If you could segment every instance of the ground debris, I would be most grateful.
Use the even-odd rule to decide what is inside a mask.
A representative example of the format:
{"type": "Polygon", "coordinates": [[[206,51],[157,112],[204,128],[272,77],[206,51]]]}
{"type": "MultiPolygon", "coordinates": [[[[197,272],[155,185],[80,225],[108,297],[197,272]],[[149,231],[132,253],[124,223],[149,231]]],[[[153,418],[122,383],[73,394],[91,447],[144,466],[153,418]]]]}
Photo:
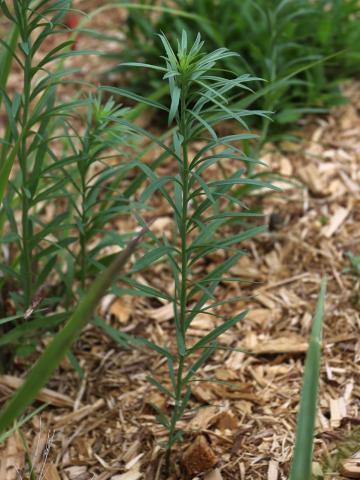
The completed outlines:
{"type": "Polygon", "coordinates": [[[354,454],[351,458],[346,459],[342,464],[341,469],[341,474],[344,476],[348,478],[360,478],[360,449],[358,452],[354,454]]]}
{"type": "Polygon", "coordinates": [[[190,476],[193,476],[205,472],[216,465],[218,461],[217,457],[210,445],[208,441],[204,435],[200,435],[195,438],[195,440],[188,448],[185,452],[183,456],[183,463],[190,476]]]}

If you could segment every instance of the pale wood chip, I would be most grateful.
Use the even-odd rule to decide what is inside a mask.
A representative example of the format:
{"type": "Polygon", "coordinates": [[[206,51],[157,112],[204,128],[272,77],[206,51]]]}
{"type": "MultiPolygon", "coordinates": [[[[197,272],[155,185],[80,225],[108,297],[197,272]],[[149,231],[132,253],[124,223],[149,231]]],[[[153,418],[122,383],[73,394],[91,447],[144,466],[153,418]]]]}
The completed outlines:
{"type": "Polygon", "coordinates": [[[158,217],[153,223],[151,227],[151,230],[158,235],[162,236],[164,233],[168,233],[169,229],[169,227],[171,227],[173,223],[173,219],[171,217],[167,216],[162,216],[164,217],[158,217]]]}
{"type": "Polygon", "coordinates": [[[199,409],[197,413],[194,417],[189,424],[189,428],[192,430],[200,430],[205,429],[214,424],[219,416],[221,411],[221,406],[207,406],[199,409]]]}
{"type": "Polygon", "coordinates": [[[339,206],[331,218],[329,224],[322,228],[322,234],[327,238],[331,238],[334,234],[341,226],[350,212],[350,209],[347,209],[339,206]]]}
{"type": "Polygon", "coordinates": [[[143,473],[139,472],[138,469],[134,468],[134,469],[128,471],[128,472],[118,475],[116,475],[112,476],[110,480],[138,480],[142,478],[143,477],[143,473]]]}
{"type": "Polygon", "coordinates": [[[145,455],[144,451],[133,458],[125,465],[125,469],[130,470],[132,470],[134,466],[138,463],[139,463],[140,459],[145,455]]]}
{"type": "Polygon", "coordinates": [[[276,308],[276,303],[267,295],[262,293],[258,293],[255,297],[256,301],[257,301],[269,309],[272,310],[276,308]]]}
{"type": "Polygon", "coordinates": [[[263,324],[271,319],[274,319],[275,315],[273,310],[266,308],[255,308],[250,310],[246,316],[246,320],[248,321],[250,320],[255,322],[260,325],[263,324]]]}
{"type": "Polygon", "coordinates": [[[219,469],[215,469],[209,472],[204,476],[204,480],[223,480],[223,478],[219,469]]]}
{"type": "Polygon", "coordinates": [[[136,440],[129,446],[127,450],[122,457],[122,460],[127,463],[128,462],[134,457],[138,455],[141,445],[141,444],[139,440],[136,440]]]}
{"type": "MultiPolygon", "coordinates": [[[[43,388],[38,394],[36,398],[40,401],[56,406],[63,407],[72,407],[74,402],[75,401],[68,396],[46,388],[43,388]]],[[[25,380],[14,376],[8,375],[2,375],[0,378],[0,383],[12,389],[16,390],[22,386],[25,380]]]]}
{"type": "Polygon", "coordinates": [[[339,397],[341,398],[334,399],[330,399],[330,423],[333,428],[337,428],[341,425],[341,421],[347,414],[346,403],[344,397],[339,397]]]}
{"type": "Polygon", "coordinates": [[[87,467],[85,466],[75,465],[65,469],[66,472],[69,477],[70,480],[76,480],[80,477],[83,478],[84,474],[88,473],[87,472],[87,467]]]}
{"type": "Polygon", "coordinates": [[[301,274],[293,276],[293,277],[282,280],[266,285],[265,286],[258,289],[257,292],[261,292],[275,288],[279,287],[280,286],[285,285],[310,276],[309,273],[306,272],[301,274]]]}
{"type": "Polygon", "coordinates": [[[164,322],[170,320],[174,318],[174,310],[173,303],[168,303],[163,306],[155,309],[150,309],[146,312],[149,316],[150,318],[155,320],[158,322],[164,322]]]}
{"type": "Polygon", "coordinates": [[[269,463],[267,475],[267,480],[277,480],[278,478],[279,470],[278,472],[278,467],[279,465],[277,461],[271,460],[269,463]]]}
{"type": "Polygon", "coordinates": [[[54,420],[55,428],[59,428],[72,423],[77,422],[85,417],[86,417],[102,407],[105,403],[104,399],[99,399],[92,405],[87,405],[83,407],[78,410],[62,416],[57,417],[56,416],[54,420]]]}
{"type": "Polygon", "coordinates": [[[316,195],[322,195],[320,196],[326,195],[326,185],[324,179],[320,174],[319,169],[313,164],[308,164],[299,171],[299,173],[302,179],[306,184],[311,192],[316,195]]]}
{"type": "Polygon", "coordinates": [[[277,339],[262,339],[258,338],[257,344],[249,348],[248,349],[246,343],[244,348],[250,350],[253,354],[260,355],[267,354],[296,353],[303,353],[307,351],[308,347],[308,342],[301,337],[293,335],[294,336],[288,335],[290,336],[275,338],[277,339]]]}

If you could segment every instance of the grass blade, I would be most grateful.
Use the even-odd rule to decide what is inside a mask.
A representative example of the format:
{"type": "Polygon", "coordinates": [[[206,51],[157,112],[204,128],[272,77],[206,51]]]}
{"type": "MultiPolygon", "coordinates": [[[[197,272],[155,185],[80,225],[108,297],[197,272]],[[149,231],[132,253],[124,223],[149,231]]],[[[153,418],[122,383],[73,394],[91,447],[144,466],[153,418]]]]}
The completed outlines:
{"type": "Polygon", "coordinates": [[[123,250],[109,267],[99,275],[90,288],[88,292],[82,299],[72,315],[62,330],[56,335],[51,343],[41,356],[29,374],[25,382],[18,390],[13,397],[0,413],[0,432],[2,432],[10,426],[17,417],[23,413],[27,406],[29,406],[35,398],[40,389],[44,386],[52,374],[66,354],[71,345],[79,335],[84,326],[89,322],[96,306],[101,298],[124,266],[144,234],[146,230],[142,230],[140,234],[128,244],[128,246],[123,250]]]}
{"type": "Polygon", "coordinates": [[[326,277],[322,280],[320,292],[313,323],[308,350],[305,363],[303,385],[301,394],[300,407],[298,416],[295,446],[290,476],[290,480],[311,480],[312,476],[312,465],[313,443],[319,379],[321,358],[321,342],[326,289],[326,277]]]}

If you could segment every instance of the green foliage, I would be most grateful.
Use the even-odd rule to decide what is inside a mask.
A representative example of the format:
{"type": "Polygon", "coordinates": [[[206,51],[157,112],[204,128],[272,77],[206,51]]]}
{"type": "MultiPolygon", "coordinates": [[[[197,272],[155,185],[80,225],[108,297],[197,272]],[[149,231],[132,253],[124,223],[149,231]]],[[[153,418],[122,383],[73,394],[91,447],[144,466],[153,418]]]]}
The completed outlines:
{"type": "Polygon", "coordinates": [[[346,256],[349,260],[350,261],[351,267],[346,269],[345,271],[347,272],[351,272],[355,275],[360,277],[360,255],[355,255],[351,252],[347,252],[346,255],[346,256]]]}
{"type": "Polygon", "coordinates": [[[122,195],[119,186],[127,172],[132,168],[127,161],[115,166],[109,151],[117,152],[124,161],[128,155],[137,153],[130,140],[129,127],[115,123],[117,119],[131,113],[109,99],[103,102],[101,95],[74,98],[64,103],[58,95],[58,85],[76,84],[72,77],[79,69],[64,68],[64,60],[71,55],[85,55],[91,51],[70,51],[73,42],[64,26],[64,18],[70,7],[69,0],[55,0],[50,2],[14,1],[14,9],[9,9],[6,2],[1,2],[0,7],[12,28],[8,42],[2,42],[1,68],[2,98],[8,126],[0,145],[0,193],[3,200],[0,211],[0,230],[3,256],[0,260],[0,288],[2,292],[0,304],[0,317],[6,316],[0,323],[2,353],[4,364],[15,354],[25,356],[35,351],[39,338],[43,335],[57,330],[67,315],[51,312],[60,304],[66,308],[72,306],[80,280],[80,290],[84,290],[86,281],[111,262],[111,257],[105,264],[100,260],[102,248],[110,246],[124,247],[132,236],[132,232],[121,234],[110,230],[109,223],[115,215],[126,214],[140,209],[140,204],[132,203],[131,197],[145,178],[130,183],[122,195]],[[22,75],[22,84],[11,98],[5,88],[11,63],[17,63],[22,75]],[[8,317],[6,302],[11,302],[19,313],[8,317]],[[53,209],[54,214],[48,214],[46,209],[53,209]],[[55,68],[48,68],[49,63],[53,63],[55,68]],[[55,45],[49,51],[48,44],[55,45]]]}
{"type": "MultiPolygon", "coordinates": [[[[153,177],[149,186],[142,192],[140,200],[144,202],[157,190],[161,192],[174,216],[175,229],[173,239],[151,237],[153,242],[148,251],[133,265],[132,272],[151,267],[154,262],[166,260],[174,278],[175,292],[170,296],[174,310],[176,337],[176,354],[172,353],[165,345],[148,345],[166,357],[169,368],[170,389],[153,376],[148,380],[175,403],[169,418],[164,412],[159,412],[159,420],[169,431],[168,450],[182,437],[176,425],[186,409],[190,396],[190,382],[196,381],[196,373],[216,349],[220,335],[243,319],[247,312],[242,312],[234,317],[222,317],[222,323],[210,333],[195,343],[189,337],[187,332],[197,313],[215,314],[216,307],[235,300],[219,301],[218,297],[222,282],[236,280],[227,273],[245,252],[237,248],[240,243],[266,230],[265,225],[255,226],[249,225],[249,219],[257,214],[243,206],[233,195],[234,188],[240,185],[254,185],[258,188],[277,189],[268,183],[247,178],[245,165],[257,162],[243,153],[241,142],[257,137],[248,132],[245,121],[251,115],[266,116],[266,112],[232,108],[230,103],[233,93],[245,89],[258,79],[248,74],[226,78],[218,74],[217,63],[238,55],[223,47],[208,54],[203,52],[203,42],[198,34],[193,44],[189,45],[187,33],[183,31],[175,52],[164,34],[160,38],[165,54],[165,66],[149,65],[145,67],[162,73],[164,80],[168,82],[170,93],[170,107],[156,104],[156,108],[167,111],[169,126],[174,121],[177,128],[173,135],[172,145],[168,147],[159,142],[171,155],[178,174],[161,177],[153,177]],[[226,157],[239,162],[239,169],[230,176],[218,180],[212,178],[210,168],[226,157]],[[197,272],[205,256],[218,251],[226,252],[226,260],[212,271],[199,276],[197,272]],[[221,123],[230,119],[238,123],[241,133],[224,136],[219,135],[218,127],[221,123]],[[203,147],[191,159],[188,146],[197,139],[202,139],[203,147]],[[229,228],[228,235],[221,234],[220,229],[229,228]]],[[[150,104],[147,99],[119,89],[117,93],[150,104]]],[[[130,283],[135,291],[142,295],[144,290],[125,276],[124,281],[130,283]]],[[[143,68],[144,64],[131,64],[127,66],[143,68]]]]}
{"type": "MultiPolygon", "coordinates": [[[[145,11],[141,16],[138,12],[129,11],[127,39],[131,46],[121,52],[121,60],[140,60],[146,63],[156,62],[160,54],[156,39],[156,32],[163,30],[176,37],[185,29],[190,37],[198,30],[210,48],[226,47],[238,53],[239,57],[228,57],[220,60],[220,66],[230,72],[235,72],[239,75],[246,73],[267,80],[268,89],[259,107],[275,112],[271,130],[274,135],[307,113],[314,112],[343,101],[337,85],[340,80],[358,73],[360,54],[360,8],[357,0],[319,0],[315,2],[308,0],[244,0],[240,2],[236,0],[178,0],[161,2],[164,7],[174,3],[179,10],[196,15],[196,18],[186,18],[164,11],[162,15],[151,15],[145,11]]],[[[132,78],[134,85],[143,92],[156,84],[156,76],[150,82],[147,74],[145,84],[140,75],[132,78]]],[[[269,123],[263,119],[262,127],[265,131],[264,140],[268,140],[269,123]]],[[[263,86],[257,82],[254,86],[258,92],[263,86]]],[[[142,0],[144,7],[152,3],[147,0],[142,0]]]]}
{"type": "MultiPolygon", "coordinates": [[[[89,52],[71,51],[72,40],[64,40],[42,55],[41,50],[51,35],[64,34],[63,18],[70,6],[70,0],[38,1],[14,0],[12,9],[2,0],[0,9],[13,27],[8,40],[2,41],[0,93],[7,119],[7,129],[0,143],[0,222],[2,251],[0,287],[4,296],[12,301],[17,313],[11,316],[0,303],[0,347],[22,356],[34,351],[40,336],[60,330],[30,372],[27,380],[0,414],[0,431],[4,431],[33,401],[80,333],[84,325],[91,320],[118,343],[151,348],[164,357],[168,366],[168,377],[163,383],[153,375],[148,381],[167,396],[173,407],[169,415],[159,410],[158,419],[168,429],[167,456],[168,468],[171,448],[182,436],[177,426],[190,401],[191,383],[198,380],[197,373],[221,344],[218,337],[245,318],[246,310],[232,317],[223,314],[223,306],[239,300],[222,294],[227,281],[241,281],[229,271],[246,252],[240,249],[241,243],[267,230],[264,224],[251,222],[259,213],[248,208],[244,200],[251,190],[276,191],[269,173],[254,173],[253,169],[259,162],[254,144],[262,145],[268,138],[269,110],[275,110],[278,124],[298,118],[316,98],[319,107],[335,99],[326,88],[330,70],[321,62],[321,58],[344,46],[345,38],[357,39],[355,30],[349,28],[343,38],[339,38],[327,15],[323,18],[313,11],[324,13],[327,2],[308,3],[304,1],[258,2],[210,1],[177,1],[179,8],[154,7],[147,2],[121,4],[138,13],[129,17],[133,46],[138,42],[144,47],[142,62],[123,63],[121,68],[145,69],[154,73],[150,83],[161,86],[151,97],[117,87],[100,87],[98,93],[63,103],[58,97],[58,86],[69,80],[77,70],[65,68],[63,60],[71,55],[84,55],[89,52]],[[117,295],[128,294],[160,298],[173,303],[176,347],[155,344],[146,339],[126,336],[92,314],[98,301],[110,286],[117,295]],[[161,193],[174,218],[173,236],[159,238],[149,232],[150,240],[142,245],[144,251],[126,274],[122,272],[120,287],[113,282],[139,242],[132,232],[112,232],[108,225],[117,215],[133,215],[145,229],[141,211],[149,207],[151,196],[161,193]],[[165,262],[174,279],[174,293],[165,292],[136,280],[137,272],[151,268],[156,262],[165,262]],[[161,138],[131,122],[146,106],[167,114],[168,130],[161,138]],[[215,329],[195,342],[187,332],[198,313],[212,314],[223,321],[215,329]],[[164,33],[160,35],[164,65],[158,65],[160,51],[152,36],[159,25],[180,33],[176,51],[164,33]],[[23,76],[23,88],[10,97],[6,90],[8,74],[13,63],[19,66],[23,76]],[[204,259],[219,251],[224,252],[224,261],[208,273],[202,269],[204,259]],[[116,95],[140,105],[134,111],[123,108],[104,94],[116,95]],[[173,161],[175,173],[159,176],[156,168],[169,157],[173,161]],[[190,41],[195,24],[214,51],[206,55],[200,34],[190,41]],[[238,125],[233,134],[221,135],[221,125],[228,120],[238,125]],[[103,256],[102,248],[115,245],[123,247],[122,254],[103,256]],[[148,165],[141,160],[154,147],[162,152],[148,165]],[[261,138],[249,132],[247,124],[255,125],[260,119],[262,128],[261,138]],[[230,176],[221,165],[227,160],[240,165],[230,176]],[[45,217],[44,206],[54,204],[55,216],[45,217]],[[263,98],[267,109],[248,110],[263,98]],[[195,155],[189,148],[195,140],[203,145],[195,155]],[[154,22],[138,11],[157,11],[154,22]],[[111,158],[115,151],[123,161],[113,166],[111,158]],[[213,178],[213,167],[217,165],[223,176],[213,178]],[[311,40],[307,36],[306,22],[312,25],[311,40]],[[148,141],[148,147],[139,148],[138,139],[148,141]],[[131,182],[126,178],[129,172],[138,174],[131,182]],[[49,62],[57,62],[57,69],[47,69],[49,62]],[[168,91],[170,99],[167,105],[161,100],[168,91]],[[223,46],[229,44],[238,54],[223,46]],[[261,77],[269,82],[263,87],[261,77]]],[[[297,445],[307,444],[309,448],[300,453],[296,449],[293,471],[297,473],[299,462],[307,466],[312,452],[313,423],[320,361],[320,336],[325,287],[323,282],[308,354],[300,412],[300,424],[297,445]]],[[[347,27],[355,5],[348,1],[348,12],[343,9],[343,2],[335,2],[339,18],[347,27]]],[[[357,52],[333,58],[333,66],[346,59],[346,72],[351,72],[357,52]]],[[[140,55],[134,46],[131,52],[136,61],[140,55]]]]}
{"type": "Polygon", "coordinates": [[[321,360],[321,350],[322,334],[326,289],[326,279],[323,279],[322,283],[313,323],[305,365],[299,412],[298,417],[295,443],[295,447],[290,476],[290,480],[311,480],[312,476],[312,466],[313,446],[315,422],[317,403],[317,396],[320,372],[321,360]]]}
{"type": "Polygon", "coordinates": [[[94,281],[89,290],[83,297],[62,330],[57,334],[38,360],[30,372],[25,382],[17,391],[13,397],[5,407],[0,411],[0,434],[11,426],[18,416],[22,414],[28,406],[32,403],[43,386],[45,386],[51,375],[59,365],[73,343],[79,336],[83,328],[92,318],[95,308],[102,297],[124,267],[129,258],[133,253],[144,232],[142,232],[139,236],[132,240],[125,249],[121,252],[110,266],[94,281]]]}

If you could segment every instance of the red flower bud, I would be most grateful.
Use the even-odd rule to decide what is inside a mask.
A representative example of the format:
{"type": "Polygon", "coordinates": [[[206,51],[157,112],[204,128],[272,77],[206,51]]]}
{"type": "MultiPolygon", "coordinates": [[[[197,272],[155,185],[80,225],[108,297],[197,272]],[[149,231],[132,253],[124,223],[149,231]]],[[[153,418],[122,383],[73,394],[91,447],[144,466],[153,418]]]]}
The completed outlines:
{"type": "MultiPolygon", "coordinates": [[[[75,29],[79,26],[80,19],[79,15],[77,15],[73,13],[68,13],[65,18],[64,25],[70,29],[75,29]]],[[[72,50],[76,50],[78,46],[79,36],[80,35],[77,35],[72,46],[72,50]]]]}

